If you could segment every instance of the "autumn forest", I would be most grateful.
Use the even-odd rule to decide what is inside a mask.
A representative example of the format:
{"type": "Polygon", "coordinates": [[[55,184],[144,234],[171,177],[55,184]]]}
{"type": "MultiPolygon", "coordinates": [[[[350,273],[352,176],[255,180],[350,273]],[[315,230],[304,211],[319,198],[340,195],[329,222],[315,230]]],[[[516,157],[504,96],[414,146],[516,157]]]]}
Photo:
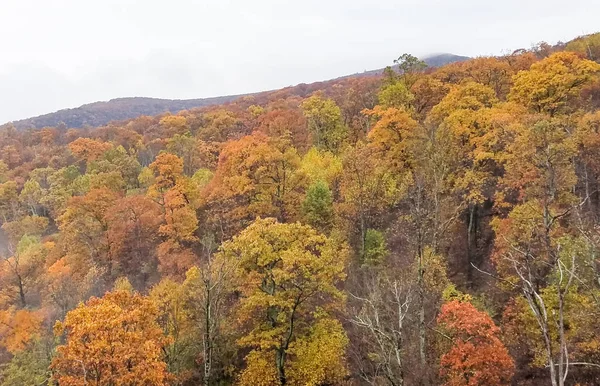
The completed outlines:
{"type": "Polygon", "coordinates": [[[227,103],[83,128],[53,127],[21,130],[8,123],[0,128],[0,386],[116,386],[425,385],[600,385],[600,33],[553,45],[543,43],[499,57],[481,57],[432,69],[411,54],[403,54],[382,73],[348,77],[241,97],[227,103]]]}

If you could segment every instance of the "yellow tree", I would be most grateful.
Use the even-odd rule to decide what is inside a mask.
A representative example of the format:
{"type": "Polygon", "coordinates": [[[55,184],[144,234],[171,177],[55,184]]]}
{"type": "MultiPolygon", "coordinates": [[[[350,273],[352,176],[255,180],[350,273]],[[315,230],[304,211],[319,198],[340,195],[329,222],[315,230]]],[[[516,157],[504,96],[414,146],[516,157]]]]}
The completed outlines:
{"type": "Polygon", "coordinates": [[[271,384],[302,384],[303,377],[293,379],[291,374],[310,374],[319,369],[322,378],[308,384],[320,384],[334,382],[344,375],[344,332],[332,316],[343,302],[343,293],[336,287],[345,277],[345,265],[347,253],[344,247],[307,226],[299,224],[281,224],[272,219],[258,219],[238,235],[222,246],[222,253],[225,258],[239,260],[238,273],[239,290],[242,296],[237,309],[238,320],[247,334],[239,340],[239,345],[253,349],[246,358],[247,367],[241,376],[242,384],[253,384],[268,374],[275,375],[271,384]],[[313,355],[320,349],[327,350],[330,344],[337,345],[325,362],[315,361],[313,355]],[[306,368],[293,367],[293,363],[300,364],[305,363],[306,368]],[[324,332],[323,328],[331,330],[331,334],[324,332]]]}
{"type": "Polygon", "coordinates": [[[116,193],[106,189],[95,189],[85,195],[71,198],[65,211],[58,219],[60,234],[60,243],[71,266],[80,274],[85,275],[88,269],[95,265],[105,268],[109,278],[113,275],[113,269],[117,260],[110,247],[107,216],[119,197],[116,193]]]}
{"type": "Polygon", "coordinates": [[[149,188],[147,194],[161,205],[164,215],[164,222],[159,229],[159,233],[165,238],[158,248],[158,255],[160,263],[160,269],[164,273],[182,276],[194,263],[195,259],[189,244],[197,240],[195,233],[198,227],[198,220],[196,216],[196,209],[198,205],[198,195],[193,183],[187,177],[183,176],[184,164],[182,159],[172,154],[162,152],[149,167],[155,174],[154,183],[149,188]]]}
{"type": "Polygon", "coordinates": [[[532,65],[528,71],[520,71],[514,78],[514,84],[509,95],[509,99],[522,104],[535,112],[548,114],[552,116],[561,113],[569,111],[569,104],[574,98],[578,97],[583,87],[591,81],[600,71],[600,64],[580,58],[577,54],[570,52],[558,52],[532,65]]]}
{"type": "Polygon", "coordinates": [[[573,343],[569,337],[569,331],[573,329],[567,318],[569,308],[573,307],[573,302],[587,286],[583,284],[585,266],[589,263],[583,263],[586,248],[575,247],[578,243],[566,226],[579,205],[573,192],[577,179],[573,160],[577,149],[575,140],[567,123],[560,118],[538,119],[531,122],[531,126],[523,126],[516,131],[514,141],[506,148],[505,163],[506,172],[502,181],[514,205],[506,217],[494,219],[493,225],[497,236],[493,258],[500,275],[520,293],[517,300],[528,306],[541,346],[543,361],[538,361],[538,365],[547,366],[553,386],[563,386],[566,382],[572,356],[571,351],[573,343]]]}
{"type": "Polygon", "coordinates": [[[0,256],[0,307],[3,303],[18,304],[22,309],[31,304],[29,297],[40,284],[40,276],[43,271],[43,265],[49,249],[39,241],[39,236],[24,235],[14,247],[9,246],[9,250],[13,253],[5,256],[0,256]]]}
{"type": "Polygon", "coordinates": [[[319,94],[310,97],[303,102],[301,106],[308,123],[308,126],[313,138],[313,143],[317,148],[337,152],[347,135],[347,129],[342,122],[341,110],[332,99],[328,99],[319,94]]]}

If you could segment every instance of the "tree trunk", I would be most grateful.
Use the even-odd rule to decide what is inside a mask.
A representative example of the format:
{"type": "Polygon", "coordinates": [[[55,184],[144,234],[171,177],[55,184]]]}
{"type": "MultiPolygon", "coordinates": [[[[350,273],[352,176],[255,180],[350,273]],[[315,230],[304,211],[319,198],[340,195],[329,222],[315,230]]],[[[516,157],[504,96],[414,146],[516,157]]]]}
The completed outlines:
{"type": "Polygon", "coordinates": [[[419,289],[419,344],[420,362],[422,366],[426,366],[426,335],[425,312],[425,307],[424,280],[423,254],[422,249],[419,253],[418,283],[419,289]]]}
{"type": "Polygon", "coordinates": [[[17,276],[18,282],[19,294],[21,306],[23,308],[25,308],[27,305],[26,301],[24,288],[22,280],[20,276],[17,276]]]}
{"type": "Polygon", "coordinates": [[[474,227],[474,222],[475,212],[476,206],[473,204],[469,204],[469,215],[467,233],[467,281],[469,286],[472,286],[473,278],[473,268],[471,264],[473,263],[472,243],[473,241],[472,235],[474,227]]]}
{"type": "Polygon", "coordinates": [[[278,373],[280,384],[282,386],[286,385],[287,380],[286,379],[285,370],[285,366],[286,352],[284,348],[280,348],[276,350],[276,365],[278,373]]]}
{"type": "Polygon", "coordinates": [[[205,297],[205,322],[203,338],[204,370],[204,386],[209,386],[210,382],[211,374],[212,361],[211,324],[211,296],[210,285],[207,285],[205,297]]]}

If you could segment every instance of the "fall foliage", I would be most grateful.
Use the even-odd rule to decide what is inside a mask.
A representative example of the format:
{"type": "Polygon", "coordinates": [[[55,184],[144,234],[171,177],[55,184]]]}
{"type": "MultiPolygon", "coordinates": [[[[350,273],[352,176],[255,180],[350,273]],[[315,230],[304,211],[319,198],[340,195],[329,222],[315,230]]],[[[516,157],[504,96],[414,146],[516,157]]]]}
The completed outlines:
{"type": "Polygon", "coordinates": [[[371,73],[244,96],[226,103],[82,128],[61,126],[18,131],[13,125],[0,126],[0,386],[34,385],[220,385],[553,385],[594,385],[600,382],[600,37],[597,33],[555,46],[544,44],[498,57],[482,57],[431,69],[411,54],[402,55],[381,74],[371,73]]]}

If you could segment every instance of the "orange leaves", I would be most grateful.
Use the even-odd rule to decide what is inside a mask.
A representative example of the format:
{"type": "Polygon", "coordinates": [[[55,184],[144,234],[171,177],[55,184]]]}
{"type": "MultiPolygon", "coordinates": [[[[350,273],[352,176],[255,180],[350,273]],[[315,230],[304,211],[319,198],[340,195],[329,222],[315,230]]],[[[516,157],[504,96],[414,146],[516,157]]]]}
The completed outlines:
{"type": "Polygon", "coordinates": [[[168,153],[161,153],[156,158],[154,162],[149,165],[149,168],[156,174],[155,189],[159,191],[163,191],[173,187],[176,183],[183,173],[183,160],[175,155],[168,153]]]}
{"type": "Polygon", "coordinates": [[[108,292],[103,298],[92,298],[85,304],[68,313],[64,323],[57,323],[55,330],[58,335],[65,334],[66,343],[58,348],[51,366],[54,373],[54,379],[62,385],[75,386],[87,384],[91,381],[96,385],[110,385],[140,384],[156,386],[167,384],[168,376],[161,350],[167,341],[157,323],[157,310],[151,301],[138,294],[125,291],[108,292]]]}
{"type": "Polygon", "coordinates": [[[443,305],[441,312],[438,318],[438,323],[443,324],[445,329],[452,333],[455,339],[467,340],[468,339],[485,339],[498,334],[500,330],[498,328],[487,314],[477,310],[474,306],[466,302],[452,301],[443,305]]]}
{"type": "Polygon", "coordinates": [[[74,155],[79,159],[88,162],[93,161],[100,157],[105,151],[109,149],[113,146],[112,144],[92,139],[80,137],[69,144],[69,148],[74,155]]]}
{"type": "Polygon", "coordinates": [[[5,311],[0,311],[0,345],[13,354],[24,349],[31,340],[39,336],[42,329],[42,318],[38,312],[22,310],[9,309],[5,311]]]}
{"type": "Polygon", "coordinates": [[[228,234],[233,233],[258,216],[270,216],[285,220],[295,219],[301,200],[302,190],[306,182],[303,174],[299,172],[300,158],[294,148],[284,139],[272,139],[259,132],[254,133],[237,141],[229,142],[222,151],[215,176],[208,188],[207,205],[211,213],[211,221],[218,220],[228,234]]]}
{"type": "Polygon", "coordinates": [[[194,233],[198,227],[198,222],[195,211],[189,204],[184,194],[178,189],[171,189],[164,195],[165,224],[161,225],[159,229],[160,234],[179,242],[186,241],[192,241],[196,240],[194,233]]]}
{"type": "Polygon", "coordinates": [[[446,386],[458,386],[509,385],[514,371],[514,363],[507,350],[498,337],[500,331],[488,315],[478,310],[468,302],[461,302],[455,300],[443,305],[437,320],[454,342],[448,351],[442,356],[440,374],[446,378],[446,386]]]}
{"type": "Polygon", "coordinates": [[[385,109],[380,106],[376,106],[373,110],[364,110],[364,114],[377,118],[377,120],[368,135],[369,140],[372,147],[392,164],[400,165],[410,163],[411,157],[407,152],[410,140],[418,135],[417,130],[418,124],[407,111],[401,108],[389,108],[385,109]]]}
{"type": "Polygon", "coordinates": [[[290,134],[293,142],[299,149],[307,147],[309,134],[306,128],[306,119],[299,109],[284,108],[274,108],[262,114],[259,118],[259,125],[257,130],[262,132],[272,137],[282,137],[290,134]]]}
{"type": "Polygon", "coordinates": [[[197,200],[197,190],[187,177],[183,176],[183,159],[169,153],[161,153],[150,166],[155,175],[154,184],[149,188],[148,195],[161,203],[164,216],[164,221],[158,229],[158,234],[164,237],[164,241],[158,246],[157,253],[160,264],[160,270],[163,274],[181,276],[193,265],[196,260],[195,256],[187,244],[197,240],[195,233],[198,228],[198,220],[196,216],[197,200]]]}

